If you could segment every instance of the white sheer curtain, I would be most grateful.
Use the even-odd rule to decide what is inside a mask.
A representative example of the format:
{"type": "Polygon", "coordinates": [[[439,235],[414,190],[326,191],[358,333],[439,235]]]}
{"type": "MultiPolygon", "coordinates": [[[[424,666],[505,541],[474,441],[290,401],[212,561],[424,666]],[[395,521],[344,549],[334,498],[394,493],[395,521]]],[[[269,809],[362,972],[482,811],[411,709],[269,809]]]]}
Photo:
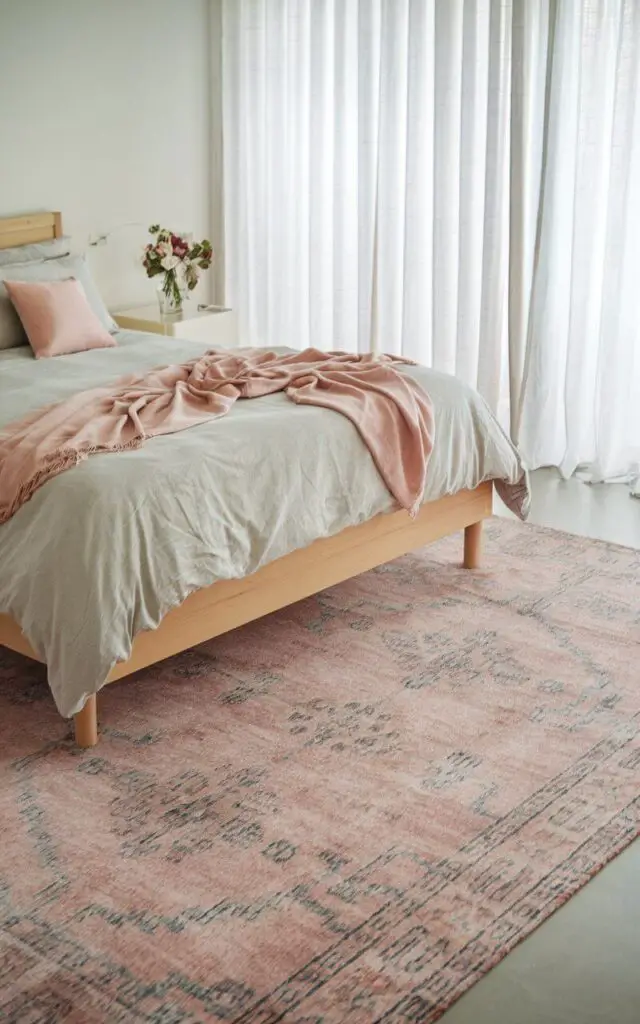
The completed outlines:
{"type": "MultiPolygon", "coordinates": [[[[460,376],[480,389],[495,409],[508,390],[508,284],[509,280],[511,56],[513,41],[527,55],[532,26],[546,39],[546,2],[520,0],[513,18],[511,4],[495,0],[222,0],[226,282],[228,298],[240,311],[244,336],[260,343],[399,352],[460,376]]],[[[532,239],[524,233],[517,260],[529,260],[535,234],[535,214],[532,239]]],[[[518,123],[526,147],[532,112],[530,102],[518,123]]],[[[535,173],[529,179],[534,204],[538,201],[535,173]]],[[[526,74],[541,78],[534,60],[526,74]]],[[[525,271],[514,274],[524,287],[525,271]]],[[[544,78],[538,112],[543,110],[544,78]]]]}
{"type": "Polygon", "coordinates": [[[548,72],[548,114],[545,125],[543,184],[538,243],[529,322],[526,366],[518,441],[529,466],[557,465],[567,477],[577,469],[589,480],[626,478],[640,471],[640,4],[637,0],[560,0],[556,7],[548,72]]]}
{"type": "Polygon", "coordinates": [[[221,26],[226,298],[240,311],[242,336],[254,343],[399,352],[461,377],[479,389],[517,439],[529,465],[558,464],[566,474],[585,463],[593,477],[629,473],[640,445],[639,309],[633,295],[640,295],[638,0],[214,0],[221,26]]]}

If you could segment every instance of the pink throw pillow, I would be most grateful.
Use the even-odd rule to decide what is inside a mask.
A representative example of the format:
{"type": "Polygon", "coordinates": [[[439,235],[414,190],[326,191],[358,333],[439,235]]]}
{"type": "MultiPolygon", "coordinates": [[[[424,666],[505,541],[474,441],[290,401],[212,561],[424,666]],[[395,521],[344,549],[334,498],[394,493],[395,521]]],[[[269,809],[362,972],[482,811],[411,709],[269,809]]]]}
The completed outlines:
{"type": "Polygon", "coordinates": [[[79,352],[97,348],[113,347],[118,344],[102,325],[88,303],[82,285],[74,277],[66,280],[34,282],[4,281],[4,286],[20,318],[36,358],[48,357],[79,352]]]}

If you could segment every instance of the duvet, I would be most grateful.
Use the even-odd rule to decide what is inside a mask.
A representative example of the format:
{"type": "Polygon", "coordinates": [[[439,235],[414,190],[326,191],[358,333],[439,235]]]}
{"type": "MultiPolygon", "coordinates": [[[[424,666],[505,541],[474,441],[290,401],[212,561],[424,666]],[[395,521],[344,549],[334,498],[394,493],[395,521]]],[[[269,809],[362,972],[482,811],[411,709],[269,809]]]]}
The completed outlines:
{"type": "MultiPolygon", "coordinates": [[[[136,633],[157,627],[163,616],[195,590],[221,580],[246,576],[270,561],[396,507],[356,427],[345,417],[327,408],[293,405],[282,392],[252,402],[238,402],[227,416],[178,433],[151,438],[139,449],[95,456],[49,481],[0,528],[0,612],[11,615],[48,668],[49,683],[59,712],[68,717],[80,710],[89,694],[99,691],[115,662],[128,660],[136,633]]],[[[432,401],[436,435],[423,498],[427,502],[493,478],[504,501],[523,519],[529,506],[526,477],[517,452],[480,396],[456,379],[420,366],[398,367],[424,387],[432,401]]],[[[136,332],[119,332],[118,347],[35,361],[28,346],[0,353],[0,428],[49,403],[163,364],[187,361],[206,349],[205,344],[136,332]]]]}

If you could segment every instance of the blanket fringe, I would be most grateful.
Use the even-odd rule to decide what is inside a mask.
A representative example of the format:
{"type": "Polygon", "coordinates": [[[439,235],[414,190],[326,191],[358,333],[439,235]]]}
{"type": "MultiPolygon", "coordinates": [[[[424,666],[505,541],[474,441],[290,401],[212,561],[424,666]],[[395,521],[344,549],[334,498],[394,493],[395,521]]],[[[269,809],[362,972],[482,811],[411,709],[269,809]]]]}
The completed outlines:
{"type": "Polygon", "coordinates": [[[3,510],[0,506],[0,526],[6,522],[50,479],[66,470],[74,467],[92,455],[104,453],[112,453],[122,452],[139,448],[145,440],[143,436],[135,438],[128,442],[116,445],[88,445],[84,447],[63,449],[47,454],[44,458],[42,467],[22,482],[15,495],[13,501],[3,510]]]}

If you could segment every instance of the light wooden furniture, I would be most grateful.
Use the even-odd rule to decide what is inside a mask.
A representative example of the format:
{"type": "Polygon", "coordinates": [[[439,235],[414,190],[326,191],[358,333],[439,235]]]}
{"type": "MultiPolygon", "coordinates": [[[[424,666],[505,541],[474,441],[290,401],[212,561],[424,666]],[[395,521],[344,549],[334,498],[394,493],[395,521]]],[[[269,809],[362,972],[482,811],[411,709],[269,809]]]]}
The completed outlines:
{"type": "MultiPolygon", "coordinates": [[[[361,525],[350,527],[333,537],[316,541],[308,547],[278,559],[246,578],[219,582],[190,595],[183,604],[169,612],[156,630],[139,634],[135,639],[129,660],[114,667],[107,681],[113,682],[167,657],[205,641],[452,533],[464,529],[464,567],[472,569],[479,565],[483,520],[492,514],[492,482],[488,481],[469,491],[463,491],[424,505],[414,520],[402,511],[377,516],[361,525]]],[[[58,214],[40,214],[0,222],[0,248],[18,244],[15,239],[22,236],[23,242],[35,242],[58,236],[62,230],[58,214]]],[[[97,700],[94,694],[75,718],[75,736],[79,747],[92,747],[98,742],[97,700]]],[[[0,614],[0,644],[35,660],[41,661],[15,621],[7,614],[0,614]]]]}
{"type": "Polygon", "coordinates": [[[120,328],[161,334],[188,339],[209,344],[214,348],[234,348],[238,346],[238,333],[237,316],[234,310],[223,307],[209,307],[205,310],[199,310],[194,304],[188,305],[180,314],[162,315],[157,304],[130,308],[111,313],[120,328]]]}
{"type": "Polygon", "coordinates": [[[48,241],[62,236],[62,220],[60,212],[42,212],[24,216],[0,219],[0,249],[8,248],[33,243],[48,241]]]}
{"type": "Polygon", "coordinates": [[[88,699],[81,712],[74,717],[74,725],[75,737],[77,745],[82,748],[90,748],[96,745],[98,741],[97,697],[94,693],[88,699]]]}
{"type": "Polygon", "coordinates": [[[474,569],[479,567],[481,560],[482,536],[482,520],[465,527],[464,544],[464,552],[463,563],[465,568],[474,569]]]}
{"type": "MultiPolygon", "coordinates": [[[[107,681],[114,682],[158,661],[205,641],[454,532],[465,529],[463,566],[470,569],[478,567],[482,521],[492,514],[492,483],[487,481],[474,490],[461,492],[424,505],[415,520],[411,520],[404,510],[376,517],[358,526],[348,528],[332,538],[318,540],[308,547],[276,560],[252,575],[239,580],[222,581],[190,595],[182,605],[168,613],[156,630],[139,634],[135,639],[130,660],[116,665],[107,681]]],[[[94,746],[98,737],[96,700],[94,696],[75,718],[76,742],[83,747],[94,746]]],[[[10,616],[0,614],[0,644],[36,660],[41,661],[10,616]]]]}

